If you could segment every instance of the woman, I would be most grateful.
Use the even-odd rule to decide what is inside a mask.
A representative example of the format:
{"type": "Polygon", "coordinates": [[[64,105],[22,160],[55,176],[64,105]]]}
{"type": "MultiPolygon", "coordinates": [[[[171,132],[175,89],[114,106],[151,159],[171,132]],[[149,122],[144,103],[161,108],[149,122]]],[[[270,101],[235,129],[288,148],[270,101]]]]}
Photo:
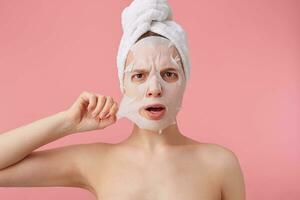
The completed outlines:
{"type": "Polygon", "coordinates": [[[0,187],[38,187],[47,186],[78,187],[86,189],[93,193],[98,199],[110,200],[117,199],[191,199],[221,200],[220,199],[245,200],[245,189],[242,172],[237,158],[232,151],[219,145],[197,142],[183,135],[179,130],[175,117],[184,92],[187,73],[186,67],[183,63],[183,54],[174,46],[166,45],[169,38],[151,31],[147,31],[136,40],[126,55],[126,59],[122,81],[122,89],[124,96],[120,108],[112,97],[89,92],[83,92],[69,109],[32,123],[7,132],[0,135],[0,187]],[[116,122],[118,117],[126,116],[135,123],[131,135],[125,140],[117,144],[98,143],[88,144],[80,144],[40,151],[33,151],[41,146],[68,135],[81,132],[104,128],[116,122]],[[158,110],[141,107],[146,102],[164,102],[163,108],[158,110]],[[138,60],[144,60],[148,59],[147,63],[156,63],[147,65],[147,69],[137,69],[142,65],[130,65],[138,60]],[[170,58],[173,68],[164,69],[163,58],[170,58]],[[171,104],[177,100],[171,101],[169,97],[177,97],[178,103],[171,104]],[[129,98],[139,101],[125,101],[129,98]]]}

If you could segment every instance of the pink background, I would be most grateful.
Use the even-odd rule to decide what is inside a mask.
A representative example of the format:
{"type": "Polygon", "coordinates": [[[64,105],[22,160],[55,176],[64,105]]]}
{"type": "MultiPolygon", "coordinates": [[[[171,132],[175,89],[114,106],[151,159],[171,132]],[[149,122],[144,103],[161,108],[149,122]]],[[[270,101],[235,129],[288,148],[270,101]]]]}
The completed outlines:
{"type": "MultiPolygon", "coordinates": [[[[285,199],[300,200],[300,64],[300,3],[296,0],[209,1],[181,1],[169,0],[176,19],[188,32],[192,66],[191,78],[185,95],[182,109],[178,115],[179,127],[183,134],[201,142],[214,143],[230,148],[239,158],[245,177],[247,200],[280,200],[285,199]]],[[[0,77],[1,103],[0,128],[1,132],[26,124],[68,108],[83,90],[112,96],[117,100],[121,99],[117,77],[116,58],[118,45],[122,34],[120,17],[122,11],[131,1],[127,0],[117,1],[42,1],[16,1],[0,0],[0,77]]],[[[19,200],[57,199],[92,200],[94,196],[83,189],[59,187],[61,188],[0,188],[0,199],[19,200]]],[[[115,124],[103,130],[72,135],[43,146],[40,150],[78,143],[106,142],[115,143],[124,140],[129,134],[133,125],[127,120],[123,118],[115,124]]]]}

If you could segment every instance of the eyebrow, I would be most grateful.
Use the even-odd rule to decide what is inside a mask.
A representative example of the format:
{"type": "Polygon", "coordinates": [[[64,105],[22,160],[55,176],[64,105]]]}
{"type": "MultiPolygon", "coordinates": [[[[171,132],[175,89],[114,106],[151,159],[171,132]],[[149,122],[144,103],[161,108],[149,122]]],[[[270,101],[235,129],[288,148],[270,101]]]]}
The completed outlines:
{"type": "MultiPolygon", "coordinates": [[[[142,73],[149,72],[145,69],[136,69],[131,72],[135,73],[142,73]]],[[[167,67],[169,68],[165,68],[160,71],[177,71],[177,69],[172,67],[167,67]]]]}
{"type": "Polygon", "coordinates": [[[173,67],[170,67],[162,69],[162,71],[177,71],[177,69],[173,67]]]}
{"type": "Polygon", "coordinates": [[[143,73],[148,71],[145,69],[136,69],[131,72],[133,73],[143,73]]]}

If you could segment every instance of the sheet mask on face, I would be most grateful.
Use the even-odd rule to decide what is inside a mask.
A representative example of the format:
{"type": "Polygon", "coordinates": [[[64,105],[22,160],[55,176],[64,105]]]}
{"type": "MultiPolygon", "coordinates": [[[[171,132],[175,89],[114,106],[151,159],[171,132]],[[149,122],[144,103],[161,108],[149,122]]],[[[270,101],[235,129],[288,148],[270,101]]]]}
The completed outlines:
{"type": "Polygon", "coordinates": [[[185,91],[186,81],[179,54],[176,49],[175,45],[169,40],[165,38],[157,36],[149,36],[140,40],[131,47],[131,50],[133,57],[132,61],[126,66],[124,73],[124,94],[119,106],[119,109],[117,113],[117,118],[126,117],[142,129],[150,130],[161,134],[163,129],[171,125],[176,123],[176,116],[180,109],[184,92],[185,91]],[[162,104],[165,109],[149,107],[150,111],[146,110],[145,107],[154,104],[162,104]],[[173,68],[173,70],[164,70],[167,68],[173,68]],[[141,78],[136,76],[138,74],[143,76],[141,78]],[[134,70],[145,70],[142,72],[134,70]]]}

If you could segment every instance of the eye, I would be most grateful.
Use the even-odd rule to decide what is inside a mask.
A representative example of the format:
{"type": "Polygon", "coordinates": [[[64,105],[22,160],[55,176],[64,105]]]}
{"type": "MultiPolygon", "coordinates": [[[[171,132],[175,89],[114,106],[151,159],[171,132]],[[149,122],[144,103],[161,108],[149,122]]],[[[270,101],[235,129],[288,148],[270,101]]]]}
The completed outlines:
{"type": "Polygon", "coordinates": [[[145,74],[141,73],[136,74],[132,75],[131,79],[134,81],[140,81],[144,79],[145,78],[145,74]]]}
{"type": "Polygon", "coordinates": [[[178,80],[178,74],[174,72],[168,71],[164,72],[162,74],[163,79],[167,81],[174,81],[178,80]]]}

